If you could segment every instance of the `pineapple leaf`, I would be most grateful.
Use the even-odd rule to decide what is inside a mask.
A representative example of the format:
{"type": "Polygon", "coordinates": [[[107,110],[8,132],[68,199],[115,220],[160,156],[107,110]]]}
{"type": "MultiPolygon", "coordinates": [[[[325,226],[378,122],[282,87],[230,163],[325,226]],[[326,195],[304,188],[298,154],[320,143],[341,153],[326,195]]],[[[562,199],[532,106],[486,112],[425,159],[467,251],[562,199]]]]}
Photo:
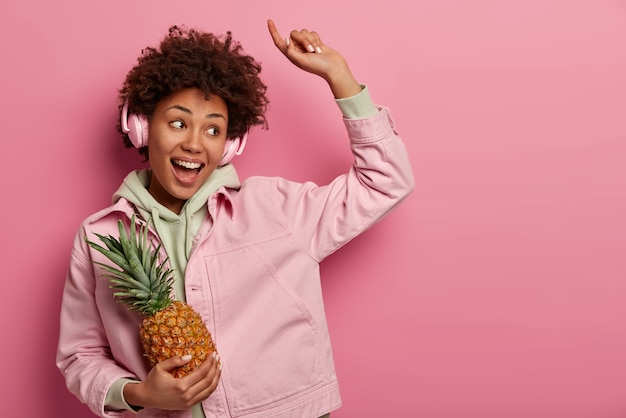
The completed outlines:
{"type": "MultiPolygon", "coordinates": [[[[144,271],[148,272],[150,269],[151,252],[150,249],[151,245],[148,244],[148,228],[144,226],[140,227],[141,237],[140,248],[144,249],[143,250],[142,255],[142,263],[144,271]]],[[[160,245],[154,252],[155,259],[160,248],[160,245]]]]}
{"type": "Polygon", "coordinates": [[[147,292],[138,291],[133,289],[134,290],[126,291],[122,291],[116,292],[115,291],[114,296],[119,297],[126,297],[131,298],[134,300],[138,298],[141,299],[145,299],[149,298],[150,294],[147,292]]]}
{"type": "Polygon", "coordinates": [[[135,215],[133,215],[129,233],[127,233],[122,221],[118,220],[118,227],[120,234],[120,242],[129,265],[131,274],[138,280],[149,286],[150,280],[144,269],[142,264],[138,256],[138,252],[137,243],[135,239],[135,215]]]}
{"type": "Polygon", "coordinates": [[[110,235],[106,236],[105,236],[95,233],[96,236],[106,245],[109,250],[122,256],[123,256],[123,251],[120,243],[117,239],[110,235]]]}
{"type": "Polygon", "coordinates": [[[149,239],[149,228],[144,224],[138,225],[134,214],[131,220],[130,229],[126,229],[122,220],[118,220],[119,239],[109,235],[94,234],[99,238],[103,245],[97,244],[86,239],[89,246],[106,256],[112,264],[94,262],[103,269],[102,277],[107,278],[116,300],[125,304],[129,310],[136,311],[145,315],[151,315],[165,308],[172,302],[171,295],[174,281],[173,270],[167,268],[168,260],[167,256],[163,262],[159,262],[159,254],[162,248],[161,242],[155,247],[149,239]]]}
{"type": "MultiPolygon", "coordinates": [[[[151,260],[149,273],[151,278],[152,277],[159,277],[158,270],[157,272],[158,264],[158,260],[156,256],[154,256],[151,260]]],[[[157,248],[157,252],[160,249],[161,245],[160,244],[157,248]]]]}
{"type": "Polygon", "coordinates": [[[87,244],[94,249],[98,251],[104,255],[115,264],[121,268],[125,271],[130,271],[130,267],[125,258],[124,257],[101,246],[88,240],[87,239],[87,244]]]}
{"type": "Polygon", "coordinates": [[[135,280],[129,275],[125,275],[125,277],[116,274],[114,275],[108,275],[106,276],[114,286],[110,286],[115,288],[124,289],[130,289],[128,288],[140,289],[146,292],[152,291],[148,287],[141,283],[135,280]]]}
{"type": "Polygon", "coordinates": [[[150,270],[150,277],[156,277],[160,278],[153,283],[153,291],[162,294],[170,294],[172,290],[174,278],[170,275],[174,272],[170,269],[164,270],[169,260],[170,259],[166,257],[164,261],[159,264],[157,257],[158,252],[161,247],[160,243],[154,253],[154,256],[151,261],[150,270]]]}
{"type": "Polygon", "coordinates": [[[164,268],[167,259],[156,268],[156,273],[159,278],[158,283],[162,285],[163,291],[167,291],[168,294],[171,293],[173,285],[174,279],[173,274],[173,270],[164,268]]]}

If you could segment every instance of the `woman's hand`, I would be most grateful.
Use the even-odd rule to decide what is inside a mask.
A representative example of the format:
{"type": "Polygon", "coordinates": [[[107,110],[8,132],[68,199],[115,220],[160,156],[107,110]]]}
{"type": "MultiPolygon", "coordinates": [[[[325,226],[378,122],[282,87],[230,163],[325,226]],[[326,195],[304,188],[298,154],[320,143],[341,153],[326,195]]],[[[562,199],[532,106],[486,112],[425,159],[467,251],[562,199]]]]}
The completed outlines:
{"type": "Polygon", "coordinates": [[[314,31],[309,31],[305,29],[299,31],[293,30],[287,38],[283,38],[272,20],[268,20],[268,29],[275,45],[292,63],[305,71],[318,75],[326,80],[336,98],[343,98],[355,95],[361,91],[361,87],[352,74],[344,57],[336,51],[323,43],[319,35],[314,31]]]}
{"type": "Polygon", "coordinates": [[[219,356],[213,355],[206,360],[194,371],[182,378],[175,378],[168,372],[176,367],[182,366],[190,361],[191,357],[184,357],[176,356],[159,363],[152,368],[145,379],[139,383],[129,383],[124,388],[124,398],[129,405],[140,407],[167,410],[186,410],[209,397],[216,390],[221,373],[219,356]]]}

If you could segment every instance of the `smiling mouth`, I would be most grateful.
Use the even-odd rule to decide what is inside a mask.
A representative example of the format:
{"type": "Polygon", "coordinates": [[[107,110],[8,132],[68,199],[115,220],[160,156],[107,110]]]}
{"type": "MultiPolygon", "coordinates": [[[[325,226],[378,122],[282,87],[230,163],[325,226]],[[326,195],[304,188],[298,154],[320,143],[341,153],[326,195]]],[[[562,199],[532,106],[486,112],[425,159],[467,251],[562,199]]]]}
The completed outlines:
{"type": "Polygon", "coordinates": [[[194,170],[201,168],[204,164],[193,162],[184,161],[178,160],[172,160],[172,163],[178,166],[185,168],[185,169],[194,170]]]}
{"type": "Polygon", "coordinates": [[[201,170],[204,166],[202,163],[185,161],[173,159],[171,161],[174,169],[177,174],[181,179],[190,180],[198,175],[201,170]]]}

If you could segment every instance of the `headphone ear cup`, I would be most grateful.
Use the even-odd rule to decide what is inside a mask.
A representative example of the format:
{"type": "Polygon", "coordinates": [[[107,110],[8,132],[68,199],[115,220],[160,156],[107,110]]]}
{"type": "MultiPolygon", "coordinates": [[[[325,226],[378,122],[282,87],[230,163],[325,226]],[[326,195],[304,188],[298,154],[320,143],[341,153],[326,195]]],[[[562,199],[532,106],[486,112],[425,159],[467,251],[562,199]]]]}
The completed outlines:
{"type": "Polygon", "coordinates": [[[220,161],[219,165],[222,166],[227,164],[234,158],[239,142],[239,138],[234,138],[232,139],[227,139],[225,144],[224,153],[220,161]]]}
{"type": "Polygon", "coordinates": [[[231,139],[227,139],[225,146],[224,153],[220,162],[218,166],[223,166],[227,164],[237,155],[241,155],[245,147],[247,140],[247,131],[243,136],[231,139]]]}
{"type": "Polygon", "coordinates": [[[125,103],[122,110],[121,117],[121,123],[122,131],[128,134],[131,143],[137,148],[141,148],[148,145],[148,119],[143,115],[132,113],[128,115],[128,103],[125,103]]]}
{"type": "Polygon", "coordinates": [[[142,115],[134,114],[130,114],[128,120],[129,130],[128,134],[131,141],[136,148],[141,148],[148,145],[148,121],[146,117],[142,115]]]}

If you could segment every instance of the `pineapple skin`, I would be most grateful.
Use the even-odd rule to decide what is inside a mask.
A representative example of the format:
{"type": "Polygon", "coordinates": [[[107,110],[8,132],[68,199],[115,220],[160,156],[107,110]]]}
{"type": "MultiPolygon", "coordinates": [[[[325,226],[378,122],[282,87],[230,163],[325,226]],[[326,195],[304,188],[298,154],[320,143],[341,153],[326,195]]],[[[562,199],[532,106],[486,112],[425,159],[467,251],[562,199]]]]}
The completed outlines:
{"type": "Polygon", "coordinates": [[[140,336],[144,350],[151,367],[158,363],[174,356],[192,355],[192,360],[188,363],[169,372],[176,378],[183,377],[200,366],[212,353],[217,351],[209,331],[198,312],[189,305],[180,301],[174,301],[165,308],[150,316],[145,317],[140,327],[140,336]]]}

